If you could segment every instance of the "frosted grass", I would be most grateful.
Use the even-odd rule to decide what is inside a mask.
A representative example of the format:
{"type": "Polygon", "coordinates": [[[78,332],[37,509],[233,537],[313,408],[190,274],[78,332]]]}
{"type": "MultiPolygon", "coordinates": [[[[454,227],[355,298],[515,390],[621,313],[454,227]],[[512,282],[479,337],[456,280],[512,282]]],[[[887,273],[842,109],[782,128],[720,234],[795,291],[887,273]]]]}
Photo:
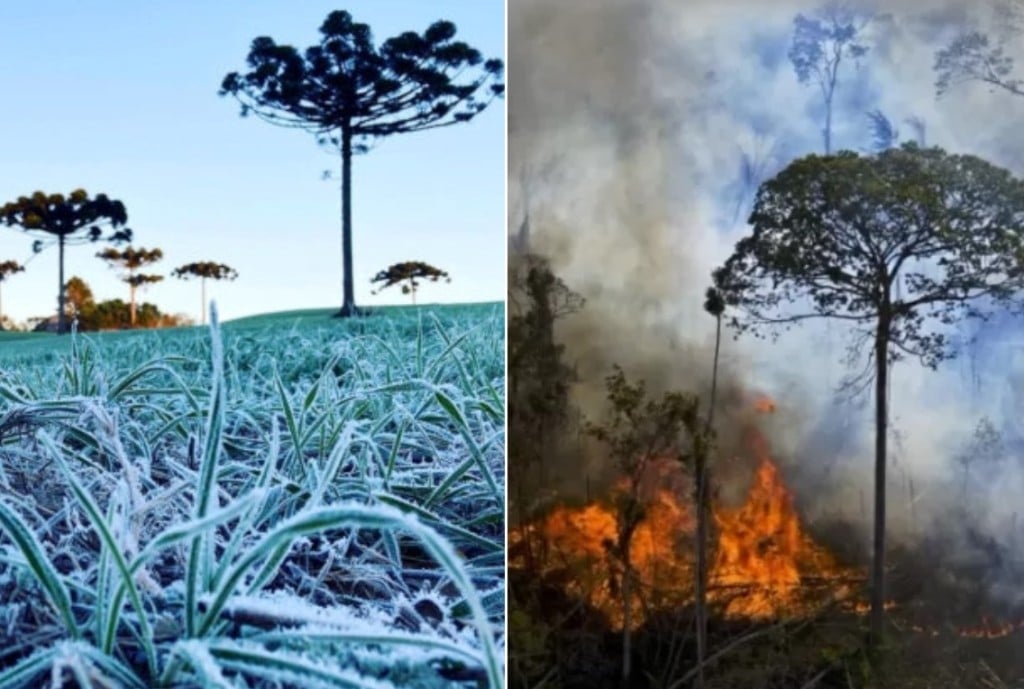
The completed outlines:
{"type": "Polygon", "coordinates": [[[345,322],[285,320],[221,327],[213,311],[210,328],[119,337],[71,337],[59,346],[0,358],[0,686],[287,687],[501,687],[504,608],[503,315],[499,306],[466,310],[397,314],[345,322]]]}

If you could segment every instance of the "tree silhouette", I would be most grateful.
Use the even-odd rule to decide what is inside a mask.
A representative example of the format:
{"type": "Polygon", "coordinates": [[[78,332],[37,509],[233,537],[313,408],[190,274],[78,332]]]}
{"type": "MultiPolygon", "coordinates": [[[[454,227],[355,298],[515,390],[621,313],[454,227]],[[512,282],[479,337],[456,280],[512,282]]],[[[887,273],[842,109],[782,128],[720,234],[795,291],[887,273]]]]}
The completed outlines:
{"type": "Polygon", "coordinates": [[[205,279],[224,280],[235,280],[238,276],[237,271],[227,265],[214,262],[208,261],[204,262],[195,262],[187,264],[175,269],[171,274],[180,279],[189,279],[197,276],[201,281],[201,323],[205,324],[206,301],[205,296],[205,279]]]}
{"type": "MultiPolygon", "coordinates": [[[[72,244],[97,241],[103,238],[103,227],[114,229],[106,239],[115,244],[131,241],[131,230],[123,227],[127,221],[127,214],[122,202],[108,198],[105,194],[98,194],[91,199],[84,189],[76,189],[67,196],[58,193],[48,195],[40,191],[5,204],[0,210],[0,219],[9,226],[18,226],[31,233],[40,233],[54,237],[59,248],[58,317],[58,333],[66,333],[66,322],[64,304],[64,258],[65,246],[72,244]]],[[[41,239],[33,244],[34,251],[39,252],[44,247],[41,239]]]]}
{"type": "Polygon", "coordinates": [[[130,295],[130,324],[133,328],[136,324],[136,290],[142,286],[158,282],[165,278],[161,275],[136,273],[138,269],[157,262],[163,258],[162,250],[158,248],[149,250],[144,248],[136,248],[129,246],[122,251],[109,247],[96,255],[114,268],[118,268],[122,270],[121,280],[129,285],[130,295]]]}
{"type": "Polygon", "coordinates": [[[394,264],[385,270],[378,272],[376,276],[372,278],[371,283],[385,283],[372,293],[376,294],[381,290],[402,282],[402,294],[410,294],[414,305],[420,280],[428,280],[434,282],[444,279],[447,283],[451,281],[448,273],[426,263],[417,261],[411,261],[394,264]]]}
{"type": "Polygon", "coordinates": [[[1012,56],[1006,54],[1002,42],[992,42],[987,34],[974,31],[959,35],[945,48],[937,52],[934,68],[937,74],[936,87],[937,96],[943,95],[956,85],[972,81],[981,82],[1016,96],[1024,96],[1024,81],[1014,75],[1015,64],[1012,56]]]}
{"type": "MultiPolygon", "coordinates": [[[[2,287],[2,283],[15,273],[24,271],[24,267],[16,261],[12,260],[8,260],[0,262],[0,287],[2,287]]],[[[2,329],[3,318],[2,303],[0,303],[0,329],[2,329]]]]}
{"type": "Polygon", "coordinates": [[[456,39],[456,25],[448,21],[436,21],[421,34],[405,32],[375,47],[369,25],[355,22],[347,11],[331,11],[320,28],[321,42],[300,53],[295,47],[276,44],[269,36],[254,39],[247,60],[251,71],[244,74],[233,72],[224,77],[219,95],[233,95],[240,103],[243,117],[251,113],[272,124],[314,132],[319,142],[339,149],[341,160],[343,303],[338,316],[356,315],[352,263],[351,168],[353,153],[366,152],[369,140],[470,121],[505,91],[500,80],[504,65],[499,59],[484,60],[479,51],[456,39]],[[479,101],[475,95],[490,82],[485,98],[479,101]]]}
{"type": "Polygon", "coordinates": [[[822,131],[825,155],[831,154],[832,146],[832,121],[834,96],[838,82],[840,68],[844,58],[857,60],[868,52],[868,48],[856,40],[860,29],[866,22],[856,25],[857,15],[844,7],[832,5],[825,9],[820,18],[809,18],[799,13],[794,20],[794,33],[792,46],[788,54],[800,83],[807,84],[813,81],[820,89],[825,109],[825,121],[822,131]]]}
{"type": "Polygon", "coordinates": [[[875,390],[875,511],[871,601],[870,648],[876,651],[883,627],[888,379],[891,363],[910,354],[932,369],[957,353],[950,345],[949,332],[961,318],[986,317],[989,309],[1016,302],[1024,285],[1024,182],[974,156],[954,155],[909,143],[865,158],[846,150],[833,156],[809,156],[796,161],[761,187],[750,221],[754,232],[738,242],[731,257],[713,273],[714,284],[727,307],[741,312],[728,322],[740,332],[776,332],[811,318],[840,319],[850,324],[858,334],[853,347],[871,343],[875,390]]]}

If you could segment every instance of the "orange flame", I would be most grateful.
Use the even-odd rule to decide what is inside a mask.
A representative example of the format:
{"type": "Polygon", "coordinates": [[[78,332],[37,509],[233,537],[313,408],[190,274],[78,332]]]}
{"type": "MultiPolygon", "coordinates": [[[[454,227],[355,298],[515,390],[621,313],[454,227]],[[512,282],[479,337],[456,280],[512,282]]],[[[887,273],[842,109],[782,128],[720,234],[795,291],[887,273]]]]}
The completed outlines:
{"type": "MultiPolygon", "coordinates": [[[[713,513],[717,543],[709,574],[709,601],[724,607],[727,616],[762,618],[802,609],[802,583],[807,577],[837,579],[845,574],[827,551],[813,542],[803,529],[792,500],[760,434],[751,433],[751,445],[759,464],[745,503],[735,510],[715,505],[713,513]]],[[[586,598],[592,606],[604,612],[613,625],[623,625],[622,581],[624,570],[616,549],[619,529],[615,506],[596,502],[581,508],[560,507],[540,522],[510,536],[513,547],[531,532],[546,544],[549,567],[569,574],[571,592],[586,598]]],[[[686,495],[657,488],[646,500],[644,515],[632,537],[629,560],[635,589],[631,595],[632,625],[642,624],[641,609],[654,610],[685,605],[693,600],[694,516],[686,495]]],[[[671,483],[671,473],[678,475],[682,468],[668,459],[654,462],[661,479],[671,483]]],[[[774,402],[762,397],[754,407],[766,413],[775,409],[774,402]]]]}
{"type": "MultiPolygon", "coordinates": [[[[762,436],[751,429],[748,442],[757,466],[749,492],[740,507],[713,506],[713,519],[717,540],[709,573],[708,599],[728,616],[761,619],[813,612],[824,600],[813,601],[806,595],[810,581],[824,582],[830,600],[853,598],[853,581],[863,580],[863,573],[843,566],[805,532],[792,498],[762,436]]],[[[555,509],[541,521],[510,532],[510,565],[523,565],[519,544],[531,536],[542,544],[541,575],[560,577],[567,593],[581,597],[606,616],[612,627],[624,627],[623,566],[618,554],[619,520],[614,502],[629,490],[624,480],[614,489],[612,499],[579,507],[563,506],[555,509]]],[[[645,509],[631,540],[629,557],[632,586],[630,597],[631,627],[639,627],[648,613],[692,604],[694,593],[694,519],[686,483],[681,480],[682,467],[672,459],[653,460],[649,472],[656,486],[640,489],[645,509]]],[[[1024,623],[993,622],[984,617],[980,625],[955,630],[962,637],[993,639],[1024,629],[1024,623]]],[[[774,413],[777,404],[765,395],[754,401],[755,412],[774,413]]],[[[869,603],[852,599],[843,608],[860,615],[869,612],[869,603]]],[[[910,625],[912,631],[938,637],[936,628],[910,625]]],[[[889,611],[897,606],[890,600],[884,607],[889,611]]]]}

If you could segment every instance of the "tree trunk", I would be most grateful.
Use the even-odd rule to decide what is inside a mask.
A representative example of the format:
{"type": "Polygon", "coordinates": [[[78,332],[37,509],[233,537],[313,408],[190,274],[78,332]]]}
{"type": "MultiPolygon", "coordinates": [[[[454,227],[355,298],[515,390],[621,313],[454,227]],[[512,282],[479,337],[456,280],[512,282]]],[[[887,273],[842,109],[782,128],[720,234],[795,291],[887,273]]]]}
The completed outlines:
{"type": "Polygon", "coordinates": [[[64,264],[65,235],[58,235],[59,257],[59,281],[58,304],[58,326],[57,330],[58,334],[64,333],[66,325],[65,308],[64,264]]]}
{"type": "Polygon", "coordinates": [[[206,277],[201,277],[201,325],[205,325],[206,321],[206,310],[205,285],[206,277]]]}
{"type": "Polygon", "coordinates": [[[702,438],[695,439],[697,446],[695,458],[697,520],[696,525],[696,581],[695,602],[697,661],[695,684],[696,689],[701,689],[705,686],[703,667],[707,652],[707,630],[708,540],[709,509],[707,483],[707,455],[709,451],[717,389],[717,377],[721,338],[721,314],[716,314],[716,339],[713,363],[712,381],[707,420],[702,438]]]}
{"type": "Polygon", "coordinates": [[[622,584],[623,608],[623,689],[628,689],[631,677],[631,628],[632,620],[630,599],[632,586],[632,575],[629,557],[629,545],[623,549],[623,563],[624,567],[622,584]]]}
{"type": "Polygon", "coordinates": [[[345,123],[342,127],[341,137],[342,175],[341,189],[342,203],[342,251],[343,273],[343,304],[336,316],[341,317],[347,317],[357,315],[357,311],[354,299],[354,283],[352,253],[351,191],[352,133],[350,125],[345,123]]]}
{"type": "Polygon", "coordinates": [[[830,98],[826,105],[826,124],[823,132],[824,138],[825,155],[831,155],[831,134],[832,112],[831,100],[830,98]]]}
{"type": "Polygon", "coordinates": [[[136,323],[136,286],[129,282],[130,288],[130,324],[133,329],[136,323]]]}
{"type": "Polygon", "coordinates": [[[886,305],[879,316],[875,346],[876,372],[875,391],[876,401],[875,488],[874,537],[873,550],[869,647],[869,653],[876,668],[884,627],[884,604],[885,600],[884,583],[886,503],[887,398],[888,376],[888,353],[891,318],[886,305]]]}

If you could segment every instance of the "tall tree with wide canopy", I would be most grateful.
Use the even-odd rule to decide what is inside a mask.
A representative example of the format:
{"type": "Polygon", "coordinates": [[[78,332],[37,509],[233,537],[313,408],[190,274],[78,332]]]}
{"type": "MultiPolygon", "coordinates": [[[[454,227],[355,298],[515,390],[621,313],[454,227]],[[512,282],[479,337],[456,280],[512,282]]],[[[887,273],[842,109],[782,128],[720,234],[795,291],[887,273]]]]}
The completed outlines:
{"type": "Polygon", "coordinates": [[[206,303],[205,294],[205,283],[207,279],[222,280],[235,280],[238,276],[237,271],[226,264],[217,263],[212,261],[188,263],[175,269],[171,274],[180,279],[189,279],[195,277],[201,278],[201,323],[205,324],[206,303]]]}
{"type": "Polygon", "coordinates": [[[858,335],[854,345],[869,343],[874,369],[875,415],[875,505],[871,594],[870,647],[876,651],[883,629],[887,432],[887,391],[891,364],[910,354],[932,369],[957,352],[950,346],[951,327],[963,318],[986,317],[998,308],[1018,304],[1024,281],[1024,183],[1010,173],[976,157],[908,144],[867,157],[845,151],[832,156],[810,156],[797,160],[760,188],[751,218],[752,234],[740,240],[725,264],[713,272],[714,285],[733,314],[728,322],[740,332],[776,333],[808,319],[822,318],[846,321],[858,335]]]}
{"type": "MultiPolygon", "coordinates": [[[[18,272],[23,272],[24,268],[21,264],[13,260],[6,260],[1,262],[0,263],[0,286],[12,275],[18,272]]],[[[0,329],[2,329],[3,318],[2,305],[0,305],[0,329]]]]}
{"type": "Polygon", "coordinates": [[[129,285],[130,295],[130,323],[133,328],[136,324],[136,290],[140,287],[158,282],[164,279],[163,275],[137,273],[139,269],[162,260],[163,256],[162,250],[158,248],[151,249],[128,247],[120,251],[113,247],[108,247],[96,255],[114,268],[123,271],[119,279],[129,285]]]}
{"type": "MultiPolygon", "coordinates": [[[[65,246],[104,239],[114,244],[131,241],[132,231],[125,227],[127,216],[124,204],[103,194],[92,197],[83,189],[76,189],[66,196],[62,194],[48,194],[38,191],[29,196],[21,196],[15,201],[4,204],[0,211],[0,220],[7,225],[20,227],[29,233],[47,235],[55,239],[59,249],[58,318],[58,333],[66,332],[64,265],[65,246]],[[104,238],[104,227],[112,231],[104,238]]],[[[41,251],[44,245],[41,239],[34,243],[35,252],[41,251]]]]}
{"type": "Polygon", "coordinates": [[[347,11],[332,11],[320,28],[321,42],[301,52],[290,45],[278,45],[269,36],[254,39],[247,60],[250,71],[243,74],[232,72],[223,79],[220,95],[230,94],[240,102],[242,116],[253,114],[275,125],[304,129],[315,134],[320,143],[338,147],[341,158],[343,304],[337,316],[356,315],[352,262],[351,173],[353,153],[365,152],[368,140],[470,121],[505,91],[501,79],[503,64],[500,59],[484,59],[479,51],[456,39],[456,25],[449,21],[436,21],[421,34],[405,32],[375,47],[369,25],[355,22],[347,11]]]}

